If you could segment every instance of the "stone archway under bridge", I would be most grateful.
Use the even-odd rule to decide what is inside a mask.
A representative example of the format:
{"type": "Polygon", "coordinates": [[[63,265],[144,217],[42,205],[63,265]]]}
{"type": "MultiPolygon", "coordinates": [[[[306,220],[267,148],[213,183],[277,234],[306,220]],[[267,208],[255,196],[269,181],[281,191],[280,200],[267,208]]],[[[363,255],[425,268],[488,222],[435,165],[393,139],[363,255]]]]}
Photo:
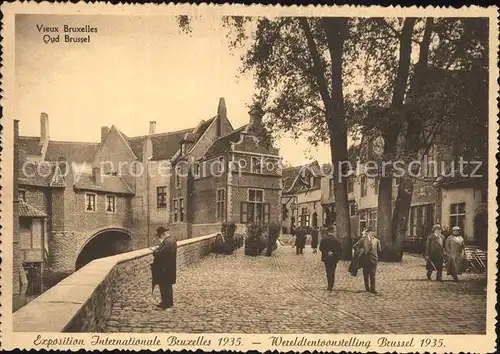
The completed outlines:
{"type": "Polygon", "coordinates": [[[110,228],[99,231],[91,236],[82,247],[76,259],[75,266],[75,271],[76,271],[95,259],[111,256],[122,253],[127,252],[131,250],[131,233],[127,230],[116,228],[110,228]]]}

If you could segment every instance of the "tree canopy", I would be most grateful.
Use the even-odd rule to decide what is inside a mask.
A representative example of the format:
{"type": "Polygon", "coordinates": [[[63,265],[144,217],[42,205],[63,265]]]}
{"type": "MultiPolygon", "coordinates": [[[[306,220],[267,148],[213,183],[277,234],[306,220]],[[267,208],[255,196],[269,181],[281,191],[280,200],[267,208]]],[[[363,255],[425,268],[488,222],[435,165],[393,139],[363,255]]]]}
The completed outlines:
{"type": "MultiPolygon", "coordinates": [[[[309,144],[329,143],[335,176],[339,176],[338,163],[348,159],[347,144],[349,134],[362,137],[362,142],[367,143],[379,138],[382,142],[381,159],[388,161],[418,159],[429,152],[431,146],[438,144],[453,148],[453,153],[483,160],[487,160],[488,85],[488,20],[483,18],[420,18],[262,17],[224,17],[223,23],[228,29],[228,42],[232,48],[246,48],[241,60],[241,72],[253,72],[255,83],[254,102],[266,112],[268,129],[276,134],[288,132],[297,137],[306,134],[309,144]]],[[[392,216],[392,175],[380,178],[378,212],[378,234],[387,235],[387,243],[395,242],[399,237],[397,227],[408,213],[411,201],[412,185],[401,184],[398,192],[397,205],[392,216]]],[[[350,235],[346,180],[335,178],[335,196],[338,221],[344,234],[350,235]]],[[[178,17],[179,25],[186,31],[190,30],[188,17],[178,17]]],[[[395,252],[401,254],[400,244],[395,252]]],[[[361,148],[358,152],[371,150],[361,148]]]]}

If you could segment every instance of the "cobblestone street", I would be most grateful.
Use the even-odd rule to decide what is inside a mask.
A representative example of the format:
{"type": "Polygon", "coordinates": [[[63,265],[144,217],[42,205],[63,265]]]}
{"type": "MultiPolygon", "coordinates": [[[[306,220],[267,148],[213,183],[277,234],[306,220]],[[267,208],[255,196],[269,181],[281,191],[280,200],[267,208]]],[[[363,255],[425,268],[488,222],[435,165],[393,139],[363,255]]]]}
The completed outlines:
{"type": "Polygon", "coordinates": [[[106,332],[204,332],[215,333],[228,332],[251,333],[382,333],[415,334],[435,333],[452,334],[485,334],[486,300],[486,280],[484,275],[462,274],[460,283],[454,283],[444,274],[445,283],[426,280],[423,258],[406,254],[402,264],[379,263],[377,275],[377,295],[365,293],[361,271],[356,278],[347,273],[348,262],[339,263],[334,291],[326,292],[326,278],[320,254],[313,254],[308,246],[304,255],[297,256],[291,246],[280,246],[271,257],[260,256],[256,257],[245,256],[242,249],[229,256],[210,255],[198,263],[178,271],[177,283],[174,287],[174,308],[164,311],[154,307],[159,301],[158,287],[152,295],[150,287],[137,288],[125,294],[114,304],[107,326],[106,332]]]}

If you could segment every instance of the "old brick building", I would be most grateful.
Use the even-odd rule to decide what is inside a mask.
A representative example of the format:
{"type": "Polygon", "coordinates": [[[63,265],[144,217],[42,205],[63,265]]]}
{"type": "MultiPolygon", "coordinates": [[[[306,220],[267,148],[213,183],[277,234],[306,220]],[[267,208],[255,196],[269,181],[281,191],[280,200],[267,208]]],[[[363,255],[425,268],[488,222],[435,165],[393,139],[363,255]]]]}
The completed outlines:
{"type": "Polygon", "coordinates": [[[173,171],[171,185],[171,226],[177,234],[189,237],[220,230],[221,223],[225,221],[234,221],[242,229],[246,223],[260,223],[279,222],[281,218],[281,174],[278,151],[267,143],[266,133],[262,125],[262,112],[253,108],[249,113],[249,123],[235,130],[228,119],[224,99],[221,98],[216,116],[205,123],[204,132],[201,136],[197,130],[184,136],[180,143],[180,148],[172,160],[173,171]]]}
{"type": "Polygon", "coordinates": [[[20,200],[16,219],[21,223],[18,242],[19,256],[27,270],[38,277],[45,271],[70,273],[96,258],[153,245],[158,241],[153,238],[158,225],[170,225],[173,233],[180,239],[220,230],[221,221],[234,221],[238,223],[280,221],[281,172],[278,165],[278,151],[265,143],[267,136],[261,126],[262,113],[255,110],[250,111],[250,123],[236,130],[232,126],[227,117],[224,99],[220,99],[217,116],[200,122],[197,127],[174,132],[155,134],[155,122],[149,122],[149,135],[128,137],[115,126],[101,128],[101,142],[68,142],[51,140],[49,136],[49,117],[43,112],[40,119],[41,137],[19,137],[18,195],[20,200]],[[180,171],[184,169],[186,173],[173,173],[172,167],[180,171]]]}

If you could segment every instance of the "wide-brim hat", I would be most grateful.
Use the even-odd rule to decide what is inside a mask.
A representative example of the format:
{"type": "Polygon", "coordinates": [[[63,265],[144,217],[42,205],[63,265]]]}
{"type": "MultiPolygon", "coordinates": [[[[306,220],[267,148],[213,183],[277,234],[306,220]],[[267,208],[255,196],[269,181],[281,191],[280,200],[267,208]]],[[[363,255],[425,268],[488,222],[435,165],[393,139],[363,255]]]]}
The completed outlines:
{"type": "Polygon", "coordinates": [[[454,226],[452,229],[452,231],[460,231],[461,230],[459,226],[454,226]]]}
{"type": "Polygon", "coordinates": [[[437,224],[433,226],[433,230],[437,230],[437,229],[441,230],[441,226],[438,224],[437,224]]]}
{"type": "Polygon", "coordinates": [[[158,236],[164,233],[165,232],[169,231],[169,228],[168,228],[161,226],[156,229],[156,236],[158,236]]]}

